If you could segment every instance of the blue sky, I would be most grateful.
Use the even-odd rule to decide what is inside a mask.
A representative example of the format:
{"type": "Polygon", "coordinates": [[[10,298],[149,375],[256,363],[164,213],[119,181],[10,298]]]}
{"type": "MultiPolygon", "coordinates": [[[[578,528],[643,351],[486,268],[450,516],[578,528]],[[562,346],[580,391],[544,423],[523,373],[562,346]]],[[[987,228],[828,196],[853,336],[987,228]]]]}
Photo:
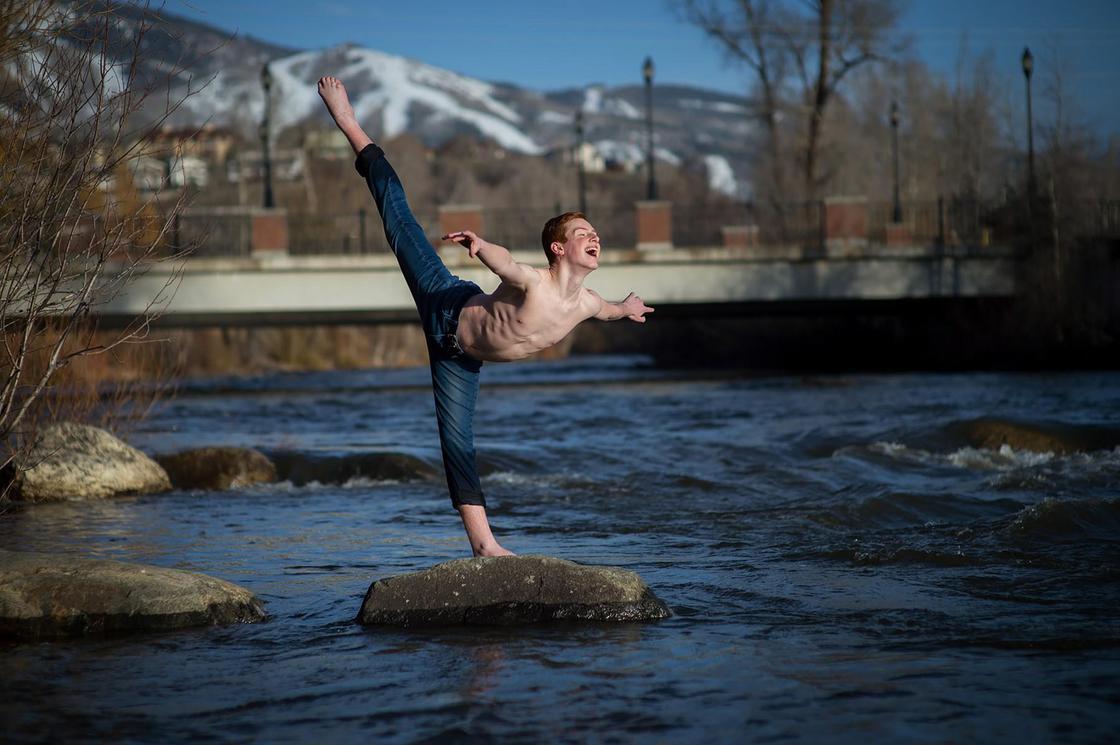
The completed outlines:
{"type": "MultiPolygon", "coordinates": [[[[321,48],[349,42],[416,59],[485,80],[506,81],[537,90],[550,90],[599,82],[614,85],[640,81],[640,65],[647,54],[654,58],[659,82],[683,83],[743,94],[750,84],[745,70],[726,65],[718,49],[698,31],[677,21],[671,3],[661,0],[556,0],[547,4],[520,1],[408,0],[390,3],[373,0],[273,0],[266,5],[255,0],[168,0],[167,10],[199,21],[299,49],[321,48]]],[[[1030,46],[1036,62],[1035,84],[1042,84],[1047,65],[1059,58],[1077,115],[1100,135],[1120,133],[1120,0],[911,0],[905,3],[901,29],[912,37],[914,53],[936,70],[951,76],[962,40],[975,52],[991,49],[1004,83],[1022,87],[1019,58],[1024,46],[1030,46]]],[[[1046,116],[1045,103],[1039,100],[1039,116],[1046,116]]]]}

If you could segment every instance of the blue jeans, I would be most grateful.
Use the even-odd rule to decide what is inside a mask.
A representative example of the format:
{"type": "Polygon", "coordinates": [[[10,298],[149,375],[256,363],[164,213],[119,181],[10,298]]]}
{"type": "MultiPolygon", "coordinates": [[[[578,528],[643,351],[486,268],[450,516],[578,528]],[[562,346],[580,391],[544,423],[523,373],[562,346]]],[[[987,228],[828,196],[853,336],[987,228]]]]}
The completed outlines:
{"type": "Polygon", "coordinates": [[[483,291],[474,283],[463,280],[451,274],[427,239],[409,208],[401,181],[379,147],[371,144],[361,151],[355,164],[359,174],[366,179],[383,221],[386,237],[395,255],[416,304],[427,342],[442,455],[451,500],[456,509],[460,504],[485,505],[476,465],[473,435],[473,418],[482,363],[466,355],[459,345],[456,335],[460,311],[468,299],[483,291]]]}

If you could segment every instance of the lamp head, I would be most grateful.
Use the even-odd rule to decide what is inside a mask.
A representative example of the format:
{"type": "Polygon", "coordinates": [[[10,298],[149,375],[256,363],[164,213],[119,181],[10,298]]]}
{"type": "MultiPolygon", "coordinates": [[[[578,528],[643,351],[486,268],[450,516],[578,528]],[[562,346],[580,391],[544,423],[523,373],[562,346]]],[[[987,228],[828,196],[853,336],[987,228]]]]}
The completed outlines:
{"type": "Polygon", "coordinates": [[[1022,69],[1025,75],[1028,79],[1031,77],[1033,69],[1033,57],[1028,47],[1025,47],[1021,59],[1022,69]]]}
{"type": "Polygon", "coordinates": [[[646,83],[651,83],[654,75],[654,65],[651,57],[647,56],[643,64],[642,69],[643,77],[646,83]]]}

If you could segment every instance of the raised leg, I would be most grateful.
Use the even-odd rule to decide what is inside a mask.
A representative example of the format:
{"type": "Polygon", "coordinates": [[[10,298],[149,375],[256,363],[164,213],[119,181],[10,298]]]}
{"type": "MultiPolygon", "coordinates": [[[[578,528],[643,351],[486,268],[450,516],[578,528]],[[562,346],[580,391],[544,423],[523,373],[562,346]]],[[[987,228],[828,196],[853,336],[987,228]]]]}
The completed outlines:
{"type": "MultiPolygon", "coordinates": [[[[380,150],[360,127],[343,85],[336,77],[328,76],[319,80],[318,90],[333,118],[357,155],[357,168],[368,184],[383,220],[387,237],[416,303],[426,332],[430,332],[438,303],[433,303],[434,296],[456,282],[426,237],[409,208],[401,181],[380,150]]],[[[478,388],[479,363],[466,359],[452,360],[431,344],[429,349],[442,453],[452,502],[460,515],[474,555],[479,556],[512,555],[494,539],[486,516],[485,503],[477,473],[473,440],[473,417],[478,388]]]]}
{"type": "Polygon", "coordinates": [[[318,90],[332,116],[358,156],[356,165],[360,174],[366,179],[383,221],[386,237],[399,263],[422,318],[427,324],[428,306],[431,295],[450,286],[455,280],[432,247],[409,207],[402,183],[393,168],[383,156],[383,152],[359,126],[343,85],[337,78],[328,76],[320,79],[318,90]]]}

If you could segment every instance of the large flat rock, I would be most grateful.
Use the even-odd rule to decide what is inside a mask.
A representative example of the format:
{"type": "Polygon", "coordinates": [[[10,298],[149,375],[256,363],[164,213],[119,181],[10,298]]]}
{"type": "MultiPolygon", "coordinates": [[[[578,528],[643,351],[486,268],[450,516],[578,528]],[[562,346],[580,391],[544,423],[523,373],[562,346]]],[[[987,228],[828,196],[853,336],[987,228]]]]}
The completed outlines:
{"type": "Polygon", "coordinates": [[[618,568],[581,565],[568,561],[544,556],[520,556],[463,559],[446,562],[425,570],[377,580],[369,588],[357,619],[360,624],[414,627],[471,624],[486,625],[515,625],[554,620],[610,621],[643,621],[665,618],[671,615],[666,605],[658,599],[635,572],[618,568]]]}
{"type": "Polygon", "coordinates": [[[39,637],[70,636],[104,632],[163,630],[194,626],[255,622],[265,619],[265,613],[259,600],[246,588],[199,573],[117,561],[0,550],[0,636],[39,637]]]}

